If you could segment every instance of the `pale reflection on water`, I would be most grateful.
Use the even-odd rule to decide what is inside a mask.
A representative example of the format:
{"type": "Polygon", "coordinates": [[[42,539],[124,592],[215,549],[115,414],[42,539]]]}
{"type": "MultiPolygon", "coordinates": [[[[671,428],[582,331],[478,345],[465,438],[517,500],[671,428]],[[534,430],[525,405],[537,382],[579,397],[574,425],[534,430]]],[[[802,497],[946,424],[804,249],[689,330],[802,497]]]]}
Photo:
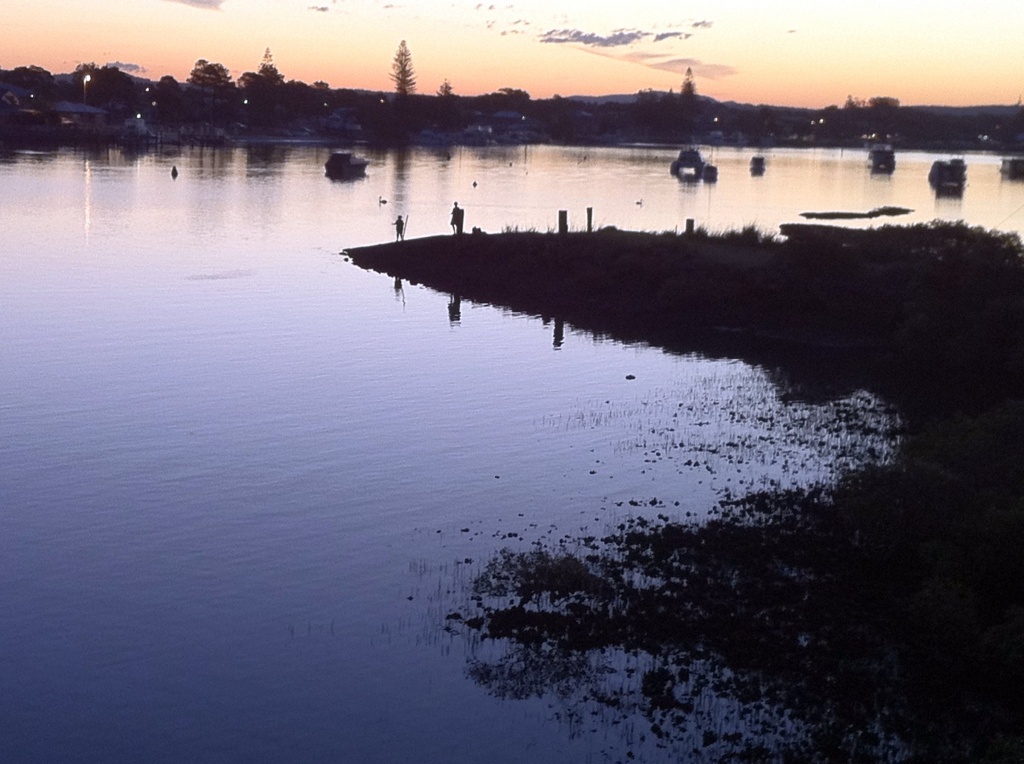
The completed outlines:
{"type": "Polygon", "coordinates": [[[544,699],[502,702],[466,680],[463,649],[444,637],[432,607],[455,565],[470,571],[498,546],[599,530],[658,499],[660,513],[698,516],[719,498],[753,487],[803,485],[892,452],[893,412],[860,390],[827,402],[782,400],[771,370],[594,339],[569,326],[510,314],[355,269],[339,254],[342,248],[388,239],[395,214],[409,216],[409,237],[447,232],[452,201],[467,209],[466,227],[549,229],[564,208],[576,228],[591,205],[598,224],[649,230],[680,228],[688,216],[713,229],[793,221],[806,208],[868,209],[888,203],[915,208],[911,221],[949,215],[992,226],[1024,203],[1024,185],[999,183],[997,158],[970,157],[970,188],[947,209],[929,193],[926,155],[901,155],[892,178],[870,177],[862,157],[836,152],[769,152],[766,175],[749,177],[749,152],[717,148],[718,186],[682,186],[667,173],[674,149],[527,148],[373,151],[367,179],[335,184],[323,177],[324,149],[262,147],[143,155],[54,153],[10,156],[0,166],[4,242],[0,260],[0,521],[0,606],[8,627],[0,633],[0,760],[138,760],[590,761],[620,734],[568,735],[544,699]]]}

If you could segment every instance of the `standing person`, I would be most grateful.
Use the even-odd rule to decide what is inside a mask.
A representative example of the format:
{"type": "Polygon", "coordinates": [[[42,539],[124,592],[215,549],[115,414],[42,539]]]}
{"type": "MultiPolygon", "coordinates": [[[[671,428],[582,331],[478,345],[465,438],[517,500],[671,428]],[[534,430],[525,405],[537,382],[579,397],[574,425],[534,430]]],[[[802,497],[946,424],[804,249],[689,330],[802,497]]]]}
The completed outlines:
{"type": "Polygon", "coordinates": [[[462,234],[463,230],[464,210],[455,202],[452,210],[450,223],[455,234],[462,234]]]}
{"type": "Polygon", "coordinates": [[[396,229],[396,241],[400,241],[404,240],[405,223],[401,215],[399,215],[393,224],[396,229]]]}

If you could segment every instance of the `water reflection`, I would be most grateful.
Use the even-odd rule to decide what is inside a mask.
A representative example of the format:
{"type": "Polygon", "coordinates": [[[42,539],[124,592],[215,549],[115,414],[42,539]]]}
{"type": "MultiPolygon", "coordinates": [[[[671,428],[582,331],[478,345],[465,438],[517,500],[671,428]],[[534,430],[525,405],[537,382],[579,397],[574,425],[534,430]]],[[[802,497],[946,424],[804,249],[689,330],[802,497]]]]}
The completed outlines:
{"type": "MultiPolygon", "coordinates": [[[[471,649],[466,674],[499,698],[547,697],[560,704],[559,716],[592,733],[619,728],[616,753],[630,759],[660,750],[679,760],[900,760],[908,753],[903,736],[911,720],[885,643],[860,620],[872,618],[870,586],[841,576],[857,567],[844,540],[827,529],[835,522],[826,504],[813,492],[800,497],[756,498],[727,507],[721,519],[700,527],[634,518],[604,538],[565,539],[524,552],[502,549],[472,582],[465,610],[449,612],[445,629],[466,639],[471,649]],[[806,574],[813,569],[830,571],[822,580],[806,574]]],[[[938,735],[925,745],[940,751],[948,742],[938,735]]]]}
{"type": "Polygon", "coordinates": [[[449,322],[453,327],[459,324],[461,320],[461,300],[460,296],[456,294],[451,294],[448,304],[448,312],[449,322]]]}

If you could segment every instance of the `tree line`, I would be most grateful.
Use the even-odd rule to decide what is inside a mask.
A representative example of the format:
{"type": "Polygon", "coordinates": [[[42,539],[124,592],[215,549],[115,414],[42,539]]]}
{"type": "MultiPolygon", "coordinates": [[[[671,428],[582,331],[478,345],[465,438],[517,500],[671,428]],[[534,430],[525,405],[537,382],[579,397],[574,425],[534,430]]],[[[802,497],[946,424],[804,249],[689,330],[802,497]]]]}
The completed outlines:
{"type": "Polygon", "coordinates": [[[976,147],[1012,145],[1024,136],[1024,109],[936,111],[921,107],[903,107],[896,98],[882,96],[865,99],[849,96],[843,104],[814,109],[722,103],[698,94],[693,73],[688,69],[678,91],[641,90],[629,99],[532,98],[525,90],[509,87],[478,96],[460,96],[447,78],[430,94],[420,94],[411,53],[404,39],[395,53],[391,69],[392,93],[335,87],[320,79],[310,84],[283,76],[268,47],[257,67],[234,78],[223,64],[199,58],[184,83],[167,74],[156,81],[135,78],[113,65],[80,64],[69,76],[56,76],[36,65],[0,71],[0,82],[30,91],[32,108],[21,111],[14,121],[43,123],[54,118],[47,107],[57,101],[80,102],[106,110],[114,122],[142,115],[152,125],[174,128],[199,124],[238,131],[297,130],[326,134],[358,130],[360,139],[401,144],[427,129],[452,134],[500,114],[517,116],[533,140],[575,143],[647,140],[673,143],[724,140],[756,145],[861,146],[865,140],[894,141],[905,147],[976,147]]]}

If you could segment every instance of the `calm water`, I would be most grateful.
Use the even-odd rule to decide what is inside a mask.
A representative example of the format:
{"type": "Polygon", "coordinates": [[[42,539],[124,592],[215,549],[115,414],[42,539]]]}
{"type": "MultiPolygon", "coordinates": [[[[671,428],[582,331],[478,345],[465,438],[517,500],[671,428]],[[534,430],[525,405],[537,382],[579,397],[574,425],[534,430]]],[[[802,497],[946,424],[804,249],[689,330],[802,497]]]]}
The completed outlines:
{"type": "Polygon", "coordinates": [[[933,156],[901,154],[893,177],[871,177],[861,153],[773,151],[761,179],[747,174],[750,152],[717,149],[718,185],[682,186],[667,173],[674,151],[663,150],[520,148],[372,154],[368,179],[336,184],[323,178],[324,149],[259,148],[142,156],[14,153],[0,158],[0,613],[0,761],[600,761],[624,746],[622,728],[575,729],[550,698],[514,701],[495,699],[465,676],[470,647],[441,630],[445,610],[495,548],[601,530],[633,511],[699,517],[722,496],[751,487],[799,485],[830,477],[836,469],[891,454],[892,413],[863,391],[829,403],[782,403],[772,370],[602,341],[568,327],[558,347],[550,323],[463,301],[456,321],[449,314],[449,296],[361,271],[338,254],[343,248],[388,239],[395,214],[409,215],[409,236],[447,232],[452,201],[467,208],[467,227],[551,229],[563,207],[578,228],[589,205],[598,224],[649,230],[681,228],[687,216],[712,229],[791,222],[802,210],[865,210],[888,204],[915,208],[906,220],[955,219],[1019,231],[1024,224],[1024,185],[1000,181],[997,157],[969,156],[969,186],[960,200],[935,200],[924,179],[933,156]]]}

